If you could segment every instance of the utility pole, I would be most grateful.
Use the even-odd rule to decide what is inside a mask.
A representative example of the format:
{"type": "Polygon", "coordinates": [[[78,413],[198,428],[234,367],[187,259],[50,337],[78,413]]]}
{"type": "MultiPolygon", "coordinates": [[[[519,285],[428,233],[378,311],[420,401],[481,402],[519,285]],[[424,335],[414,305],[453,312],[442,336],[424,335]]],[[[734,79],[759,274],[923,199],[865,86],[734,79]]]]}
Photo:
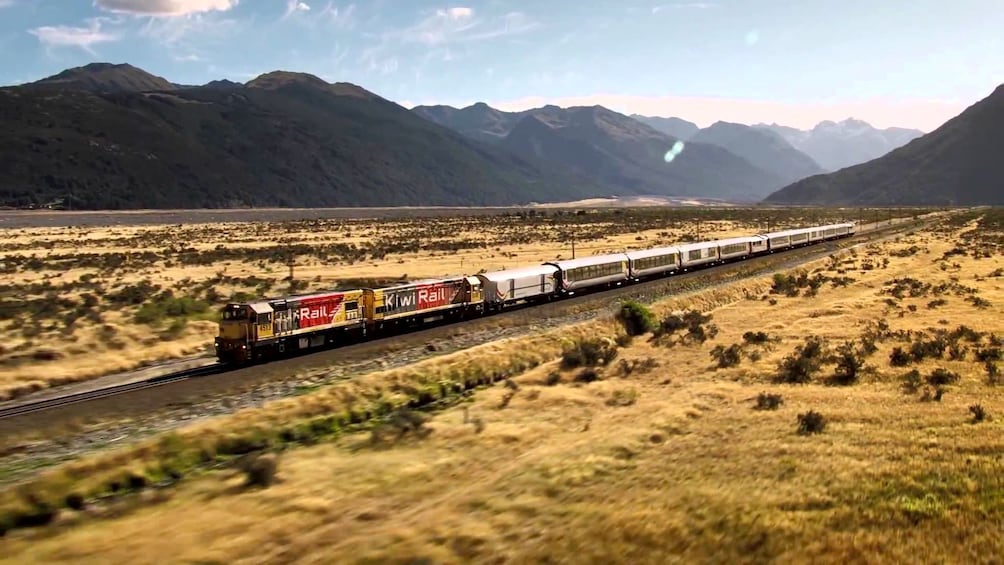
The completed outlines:
{"type": "Polygon", "coordinates": [[[575,251],[575,235],[574,230],[571,234],[571,247],[572,259],[575,259],[576,256],[575,251]]]}

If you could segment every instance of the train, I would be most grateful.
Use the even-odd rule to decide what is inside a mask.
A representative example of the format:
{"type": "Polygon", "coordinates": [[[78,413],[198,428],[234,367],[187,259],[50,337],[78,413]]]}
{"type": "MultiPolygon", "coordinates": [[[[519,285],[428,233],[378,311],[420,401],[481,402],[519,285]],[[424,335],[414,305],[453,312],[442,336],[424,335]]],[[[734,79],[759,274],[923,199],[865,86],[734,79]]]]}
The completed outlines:
{"type": "Polygon", "coordinates": [[[554,261],[514,269],[410,282],[382,288],[362,288],[229,303],[222,308],[215,346],[216,356],[221,363],[238,365],[264,361],[281,356],[422,328],[435,323],[493,314],[521,305],[558,300],[580,293],[657,278],[855,235],[855,223],[837,223],[747,236],[554,261]]]}

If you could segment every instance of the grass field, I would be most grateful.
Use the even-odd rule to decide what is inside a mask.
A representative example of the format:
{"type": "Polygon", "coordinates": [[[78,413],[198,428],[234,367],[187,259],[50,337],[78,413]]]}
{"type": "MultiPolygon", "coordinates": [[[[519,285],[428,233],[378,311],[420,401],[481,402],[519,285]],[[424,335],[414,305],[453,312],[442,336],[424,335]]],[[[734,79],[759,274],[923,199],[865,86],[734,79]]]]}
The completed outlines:
{"type": "Polygon", "coordinates": [[[159,440],[65,466],[2,494],[2,510],[83,492],[90,503],[82,511],[63,510],[48,527],[12,530],[5,541],[5,561],[151,562],[164,560],[215,562],[285,561],[426,562],[514,561],[721,562],[995,562],[1004,551],[1004,387],[1000,387],[1004,327],[999,314],[1004,298],[1004,211],[992,210],[945,220],[934,228],[836,255],[786,275],[662,301],[651,306],[658,328],[629,339],[614,319],[431,359],[409,369],[377,374],[195,426],[159,440]],[[96,501],[90,494],[111,477],[152,475],[185,446],[198,446],[211,463],[174,485],[96,501]],[[251,430],[277,455],[277,480],[267,488],[244,487],[244,474],[226,464],[236,439],[251,430]],[[443,399],[434,410],[417,412],[394,408],[435,388],[487,374],[497,383],[443,399]],[[367,402],[391,407],[368,426],[349,426],[367,402]]]}
{"type": "Polygon", "coordinates": [[[4,228],[0,256],[0,401],[51,386],[85,379],[158,361],[211,352],[218,308],[228,301],[324,289],[349,288],[515,267],[571,256],[573,240],[577,256],[746,233],[831,220],[872,219],[918,214],[926,211],[815,210],[655,209],[550,210],[452,218],[328,219],[164,225],[4,228]],[[289,278],[291,257],[294,262],[292,282],[289,278]]]}

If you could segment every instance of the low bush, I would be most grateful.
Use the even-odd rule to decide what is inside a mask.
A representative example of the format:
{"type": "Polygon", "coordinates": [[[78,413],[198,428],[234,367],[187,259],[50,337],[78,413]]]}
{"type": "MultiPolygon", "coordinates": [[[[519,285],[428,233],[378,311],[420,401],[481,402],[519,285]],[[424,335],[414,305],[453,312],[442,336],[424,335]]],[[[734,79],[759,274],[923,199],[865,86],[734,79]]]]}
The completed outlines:
{"type": "Polygon", "coordinates": [[[989,419],[989,415],[986,411],[983,406],[977,403],[969,407],[969,411],[972,413],[972,422],[976,423],[985,421],[989,419]]]}
{"type": "Polygon", "coordinates": [[[776,382],[792,384],[804,384],[810,382],[813,376],[821,367],[826,358],[826,343],[822,338],[815,336],[806,337],[805,343],[797,347],[794,353],[784,358],[778,366],[778,372],[775,378],[776,382]]]}
{"type": "Polygon", "coordinates": [[[935,368],[928,376],[926,380],[929,385],[938,386],[953,384],[960,380],[960,376],[956,373],[947,370],[943,368],[935,368]]]}
{"type": "Polygon", "coordinates": [[[635,301],[627,301],[621,305],[617,313],[616,318],[623,326],[628,336],[639,336],[654,331],[657,325],[654,314],[644,305],[635,301]]]}
{"type": "Polygon", "coordinates": [[[827,423],[825,417],[821,414],[813,410],[807,412],[798,414],[797,419],[798,423],[797,430],[798,434],[803,435],[808,435],[820,433],[825,429],[827,423]]]}
{"type": "Polygon", "coordinates": [[[718,344],[709,354],[716,363],[717,368],[726,368],[733,367],[740,364],[741,360],[741,354],[742,350],[740,344],[733,344],[727,347],[718,344]]]}
{"type": "Polygon", "coordinates": [[[838,346],[835,354],[832,359],[836,364],[835,374],[830,378],[830,384],[845,386],[854,384],[858,381],[860,372],[864,365],[864,361],[862,352],[855,349],[854,341],[849,341],[838,346]]]}
{"type": "Polygon", "coordinates": [[[596,337],[598,338],[579,338],[567,345],[563,350],[561,360],[561,366],[566,369],[581,367],[589,367],[605,365],[614,360],[618,353],[616,345],[613,341],[607,338],[596,337]]]}
{"type": "Polygon", "coordinates": [[[266,488],[272,485],[276,479],[278,467],[278,461],[275,455],[269,454],[264,454],[252,458],[242,467],[245,474],[245,487],[251,487],[266,488]]]}
{"type": "Polygon", "coordinates": [[[756,399],[756,404],[753,409],[760,410],[777,410],[783,402],[783,397],[779,394],[760,392],[756,399]]]}

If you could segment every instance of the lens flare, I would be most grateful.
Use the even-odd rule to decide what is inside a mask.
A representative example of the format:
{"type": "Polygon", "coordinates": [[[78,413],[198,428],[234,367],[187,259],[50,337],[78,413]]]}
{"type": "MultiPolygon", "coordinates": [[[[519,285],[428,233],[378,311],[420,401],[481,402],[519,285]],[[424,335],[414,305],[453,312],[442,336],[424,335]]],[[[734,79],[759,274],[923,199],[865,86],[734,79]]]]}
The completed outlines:
{"type": "Polygon", "coordinates": [[[667,151],[664,157],[665,162],[669,163],[673,162],[678,155],[681,154],[685,147],[684,142],[677,140],[673,145],[671,149],[667,151]]]}

